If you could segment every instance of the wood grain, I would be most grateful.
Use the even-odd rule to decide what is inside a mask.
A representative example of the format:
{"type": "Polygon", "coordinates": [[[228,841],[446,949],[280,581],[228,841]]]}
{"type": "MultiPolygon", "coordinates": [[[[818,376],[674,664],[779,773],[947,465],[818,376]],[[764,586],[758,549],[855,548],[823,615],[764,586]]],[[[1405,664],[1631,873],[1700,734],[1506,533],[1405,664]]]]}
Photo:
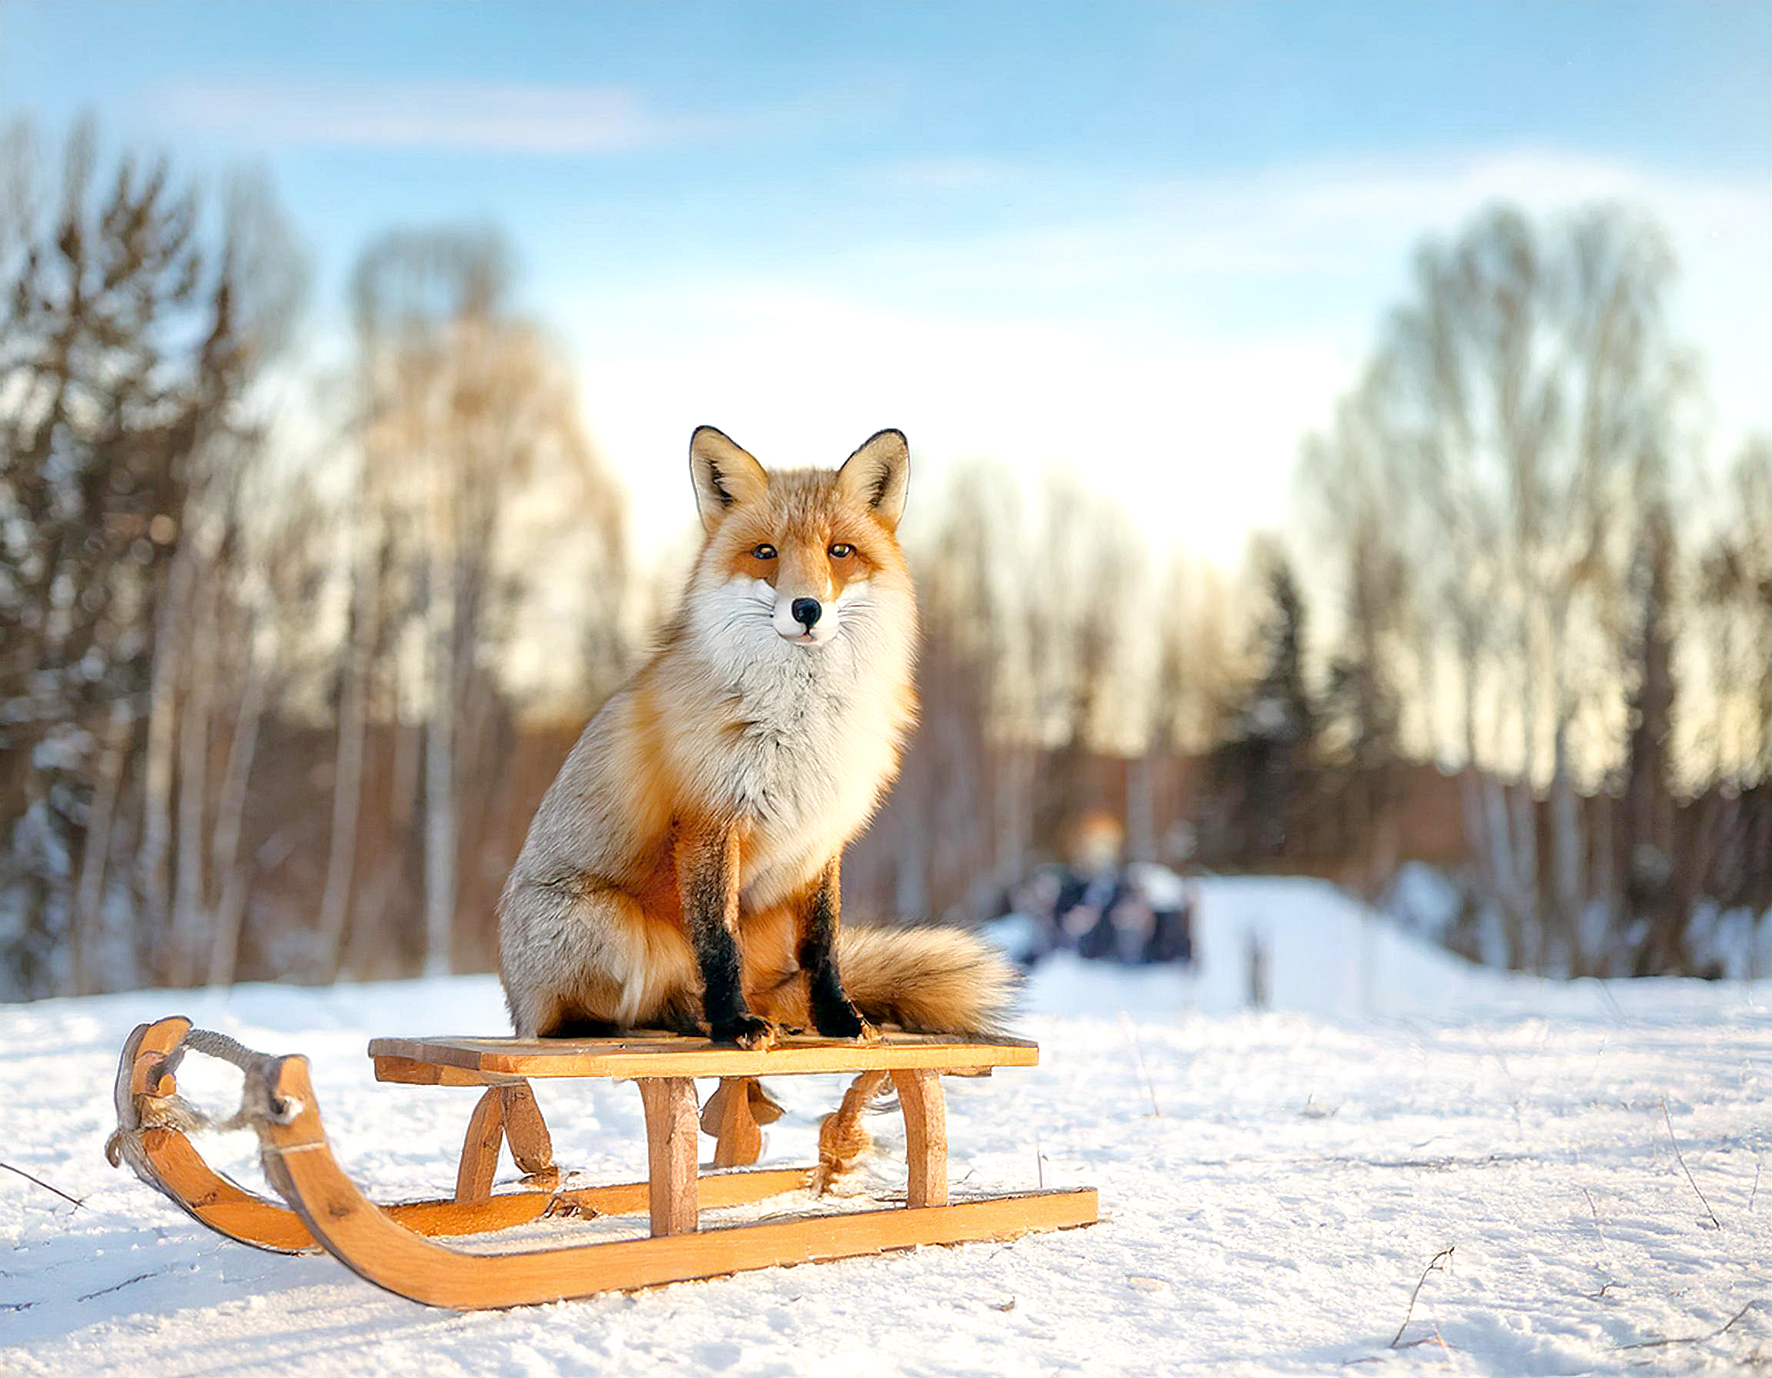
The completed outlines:
{"type": "Polygon", "coordinates": [[[473,1086],[512,1084],[521,1078],[509,1075],[487,1074],[460,1067],[422,1061],[400,1056],[373,1055],[375,1079],[381,1082],[420,1085],[473,1086]]]}
{"type": "Polygon", "coordinates": [[[457,1173],[455,1199],[464,1203],[481,1202],[490,1196],[504,1136],[504,1087],[491,1087],[484,1092],[472,1113],[465,1136],[457,1173]]]}
{"type": "Polygon", "coordinates": [[[1030,1066],[1038,1064],[1038,1045],[1021,1040],[999,1039],[983,1043],[921,1035],[889,1034],[872,1043],[820,1038],[812,1035],[785,1035],[771,1049],[750,1051],[683,1036],[571,1040],[524,1040],[509,1038],[372,1039],[369,1048],[379,1079],[454,1084],[476,1084],[463,1077],[600,1077],[617,1078],[753,1076],[926,1068],[960,1072],[1002,1066],[1030,1066]]]}
{"type": "Polygon", "coordinates": [[[143,1147],[158,1179],[179,1206],[199,1222],[236,1241],[275,1252],[315,1252],[319,1247],[299,1217],[288,1206],[264,1199],[212,1171],[183,1134],[171,1129],[149,1129],[143,1133],[143,1147]]]}
{"type": "Polygon", "coordinates": [[[698,1132],[696,1090],[692,1079],[685,1077],[658,1077],[639,1081],[648,1136],[651,1232],[656,1236],[694,1232],[698,1222],[698,1132]]]}
{"type": "Polygon", "coordinates": [[[892,1073],[902,1110],[907,1136],[907,1198],[910,1207],[941,1206],[948,1202],[945,1098],[938,1073],[924,1069],[900,1069],[892,1073]]]}
{"type": "Polygon", "coordinates": [[[557,1174],[550,1135],[532,1090],[525,1081],[504,1088],[504,1113],[506,1138],[514,1161],[521,1171],[529,1175],[557,1174]]]}

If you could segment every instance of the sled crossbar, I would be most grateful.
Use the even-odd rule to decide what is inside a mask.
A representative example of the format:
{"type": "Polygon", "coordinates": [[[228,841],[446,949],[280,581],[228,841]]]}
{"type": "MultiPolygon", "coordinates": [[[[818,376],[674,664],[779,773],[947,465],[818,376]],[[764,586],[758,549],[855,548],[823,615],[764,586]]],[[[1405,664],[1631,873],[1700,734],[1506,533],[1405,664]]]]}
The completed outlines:
{"type": "Polygon", "coordinates": [[[950,1202],[942,1072],[971,1076],[1037,1061],[1036,1045],[1012,1040],[981,1043],[892,1035],[868,1045],[792,1035],[768,1051],[746,1052],[678,1036],[537,1043],[512,1039],[377,1039],[370,1046],[380,1080],[484,1087],[467,1127],[452,1198],[379,1205],[364,1199],[332,1154],[304,1057],[264,1057],[174,1018],[136,1028],[122,1051],[116,1087],[119,1128],[111,1149],[193,1218],[235,1240],[279,1252],[327,1251],[368,1281],[413,1300],[465,1310],[531,1304],[770,1267],[1085,1226],[1097,1220],[1097,1192],[1089,1188],[980,1195],[950,1202]],[[825,1166],[719,1171],[758,1160],[760,1125],[781,1113],[755,1080],[759,1075],[883,1071],[891,1077],[904,1115],[907,1167],[904,1205],[703,1228],[702,1210],[747,1205],[825,1184],[825,1166]],[[648,1143],[648,1180],[607,1186],[564,1187],[528,1077],[613,1077],[635,1080],[641,1093],[648,1143]],[[201,1120],[177,1099],[174,1075],[188,1036],[194,1049],[226,1046],[247,1077],[239,1121],[256,1129],[265,1173],[282,1203],[258,1195],[210,1169],[185,1133],[201,1120]],[[651,1237],[495,1252],[461,1250],[436,1241],[455,1235],[492,1235],[554,1216],[648,1215],[651,1237]],[[496,1169],[505,1146],[524,1177],[509,1189],[493,1190],[496,1169]],[[711,1172],[697,1164],[702,1131],[718,1140],[711,1172]],[[705,1108],[697,1105],[697,1076],[720,1079],[705,1108]]]}

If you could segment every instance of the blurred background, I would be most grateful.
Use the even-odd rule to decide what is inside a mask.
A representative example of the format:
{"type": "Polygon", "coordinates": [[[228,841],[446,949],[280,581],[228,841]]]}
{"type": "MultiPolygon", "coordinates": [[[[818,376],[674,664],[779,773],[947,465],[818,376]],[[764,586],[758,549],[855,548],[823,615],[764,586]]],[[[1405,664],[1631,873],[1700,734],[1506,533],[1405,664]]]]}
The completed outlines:
{"type": "Polygon", "coordinates": [[[684,454],[694,424],[716,423],[772,466],[833,465],[878,427],[905,428],[916,460],[905,536],[924,603],[923,719],[888,804],[845,863],[846,914],[993,920],[1030,962],[1056,947],[1128,962],[1187,963],[1201,876],[1318,876],[1477,963],[1550,975],[1772,975],[1772,9],[1763,4],[1611,5],[45,4],[0,2],[0,999],[255,980],[319,982],[491,968],[497,893],[539,798],[587,716],[640,660],[698,545],[684,454]]]}

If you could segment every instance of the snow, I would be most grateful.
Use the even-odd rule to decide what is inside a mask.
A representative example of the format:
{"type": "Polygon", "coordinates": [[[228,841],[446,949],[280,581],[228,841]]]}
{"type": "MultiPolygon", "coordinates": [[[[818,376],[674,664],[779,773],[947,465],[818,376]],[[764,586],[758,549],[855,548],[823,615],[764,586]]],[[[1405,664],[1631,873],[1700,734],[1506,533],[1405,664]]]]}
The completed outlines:
{"type": "MultiPolygon", "coordinates": [[[[478,977],[317,989],[258,985],[217,992],[151,992],[0,1008],[0,1081],[10,1128],[0,1158],[86,1201],[79,1211],[19,1177],[0,1172],[0,1372],[8,1374],[294,1375],[799,1374],[1541,1374],[1734,1371],[1772,1359],[1772,1179],[1758,1180],[1772,1137],[1772,985],[1683,981],[1553,984],[1476,969],[1389,926],[1316,881],[1226,879],[1199,883],[1199,975],[1053,960],[1036,969],[1023,1030],[1042,1041],[1041,1066],[948,1083],[951,1169],[958,1190],[1098,1185],[1105,1220],[1087,1230],[757,1273],[519,1311],[452,1315],[384,1295],[327,1258],[281,1258],[222,1241],[102,1159],[116,1049],[135,1022],[177,1011],[268,1051],[307,1052],[335,1148],[369,1191],[384,1198],[446,1192],[474,1091],[375,1085],[362,1046],[374,1033],[503,1030],[497,982],[478,977]],[[1246,1010],[1250,942],[1264,949],[1270,1009],[1246,1010]]],[[[561,1160],[602,1181],[640,1176],[643,1151],[638,1096],[625,1084],[540,1085],[561,1160]]],[[[766,1131],[766,1162],[811,1161],[817,1118],[836,1101],[837,1078],[773,1079],[789,1115],[766,1131]]],[[[865,1186],[902,1191],[902,1129],[882,1114],[865,1186]]],[[[231,1105],[232,1070],[192,1057],[180,1077],[203,1104],[231,1105]]],[[[256,1179],[246,1135],[208,1137],[204,1151],[237,1177],[256,1179]]]]}

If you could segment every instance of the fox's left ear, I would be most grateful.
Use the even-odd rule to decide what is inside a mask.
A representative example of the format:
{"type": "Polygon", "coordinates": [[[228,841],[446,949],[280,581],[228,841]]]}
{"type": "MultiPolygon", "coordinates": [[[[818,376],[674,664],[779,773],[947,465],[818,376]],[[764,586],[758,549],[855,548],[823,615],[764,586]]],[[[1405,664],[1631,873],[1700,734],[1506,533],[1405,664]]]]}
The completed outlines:
{"type": "Polygon", "coordinates": [[[705,530],[710,534],[720,525],[730,507],[759,498],[769,486],[767,474],[755,458],[716,428],[704,425],[695,429],[690,442],[690,467],[698,508],[705,530]]]}
{"type": "Polygon", "coordinates": [[[847,459],[836,475],[839,490],[852,499],[872,508],[888,528],[895,530],[902,516],[907,495],[909,468],[908,443],[903,433],[895,429],[885,429],[873,435],[847,459]]]}

